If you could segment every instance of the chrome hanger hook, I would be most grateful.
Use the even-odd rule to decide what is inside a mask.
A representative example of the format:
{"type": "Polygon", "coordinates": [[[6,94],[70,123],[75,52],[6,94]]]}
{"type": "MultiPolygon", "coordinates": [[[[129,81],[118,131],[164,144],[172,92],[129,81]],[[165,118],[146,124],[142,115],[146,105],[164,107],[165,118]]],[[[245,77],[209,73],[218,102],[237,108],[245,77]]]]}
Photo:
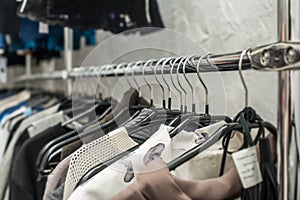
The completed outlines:
{"type": "Polygon", "coordinates": [[[154,71],[154,75],[156,80],[160,87],[162,91],[163,97],[163,108],[166,108],[166,103],[165,94],[165,90],[163,86],[159,80],[157,74],[157,69],[160,64],[164,62],[167,58],[162,58],[155,64],[154,71]]]}
{"type": "Polygon", "coordinates": [[[136,64],[133,62],[130,63],[128,63],[125,69],[125,77],[127,81],[128,85],[129,83],[130,88],[133,88],[133,86],[129,80],[128,74],[129,68],[130,67],[132,67],[132,65],[136,64]]]}
{"type": "Polygon", "coordinates": [[[205,58],[206,58],[208,62],[208,56],[212,54],[209,52],[204,54],[199,58],[199,59],[197,63],[197,75],[199,80],[201,84],[205,90],[205,114],[209,115],[209,103],[208,96],[209,98],[208,88],[205,83],[201,77],[200,71],[200,67],[201,61],[205,58]]]}
{"type": "Polygon", "coordinates": [[[146,61],[140,61],[136,62],[134,66],[132,68],[132,75],[131,73],[132,77],[132,78],[137,87],[139,94],[140,99],[142,96],[142,94],[138,83],[135,77],[135,68],[139,65],[145,62],[146,61]]]}
{"type": "Polygon", "coordinates": [[[153,97],[154,99],[153,95],[154,97],[153,93],[153,89],[151,85],[147,80],[145,76],[145,70],[147,66],[156,61],[158,60],[152,59],[150,60],[148,60],[143,66],[143,78],[148,87],[150,91],[150,107],[154,106],[153,105],[153,97]]]}
{"type": "Polygon", "coordinates": [[[171,110],[171,91],[170,87],[165,78],[164,73],[164,68],[168,62],[169,62],[174,59],[175,59],[175,57],[171,57],[166,60],[165,61],[162,66],[161,69],[161,75],[164,82],[167,87],[168,91],[168,109],[171,110]]]}
{"type": "MultiPolygon", "coordinates": [[[[118,64],[116,69],[115,72],[115,76],[117,79],[118,75],[118,71],[122,68],[124,67],[122,66],[126,66],[126,63],[121,63],[119,64],[118,64]]],[[[120,85],[122,90],[124,91],[125,89],[121,83],[120,85]]],[[[123,70],[124,72],[125,74],[125,70],[123,70]]]]}
{"type": "Polygon", "coordinates": [[[239,63],[238,62],[239,72],[240,78],[244,88],[245,94],[245,107],[248,107],[248,89],[242,73],[242,66],[243,58],[247,53],[248,51],[249,53],[250,48],[246,48],[248,49],[243,50],[240,56],[239,63]]]}
{"type": "Polygon", "coordinates": [[[178,84],[184,93],[185,97],[184,95],[184,111],[186,114],[187,110],[187,92],[181,84],[179,78],[179,71],[180,67],[182,64],[187,58],[187,56],[186,56],[184,57],[182,58],[184,59],[181,59],[177,67],[176,75],[178,84]]]}
{"type": "Polygon", "coordinates": [[[177,57],[174,61],[172,65],[171,66],[170,73],[171,77],[171,81],[174,87],[178,92],[180,95],[180,111],[183,112],[183,95],[181,90],[177,87],[175,83],[172,74],[173,76],[173,70],[175,66],[175,65],[178,61],[182,62],[180,61],[184,58],[182,57],[177,57]]]}
{"type": "MultiPolygon", "coordinates": [[[[196,55],[192,55],[188,57],[187,57],[184,62],[183,65],[183,75],[190,88],[192,92],[192,113],[193,113],[197,112],[195,110],[195,102],[194,95],[195,97],[194,93],[194,90],[192,85],[189,81],[186,76],[186,71],[185,71],[187,63],[189,62],[191,58],[195,56],[196,55]]],[[[187,105],[187,102],[186,103],[187,105]]]]}

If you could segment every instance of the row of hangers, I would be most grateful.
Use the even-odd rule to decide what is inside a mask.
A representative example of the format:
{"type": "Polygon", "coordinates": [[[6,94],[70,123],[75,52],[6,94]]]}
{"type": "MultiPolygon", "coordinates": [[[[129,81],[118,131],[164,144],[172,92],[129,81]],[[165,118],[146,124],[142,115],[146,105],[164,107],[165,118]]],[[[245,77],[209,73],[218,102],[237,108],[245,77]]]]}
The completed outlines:
{"type": "MultiPolygon", "coordinates": [[[[138,115],[142,109],[147,108],[151,109],[152,113],[134,126],[129,128],[128,132],[132,133],[151,125],[156,124],[166,124],[174,128],[169,132],[170,137],[174,137],[191,124],[197,124],[200,128],[221,121],[227,121],[226,126],[215,133],[204,142],[191,149],[167,164],[170,170],[174,170],[181,165],[207,149],[218,141],[223,139],[224,153],[220,170],[220,175],[223,175],[226,157],[228,153],[228,147],[232,131],[238,131],[244,134],[244,143],[241,149],[255,145],[260,138],[265,138],[265,128],[276,137],[276,128],[270,123],[262,120],[253,108],[248,106],[248,90],[242,72],[242,60],[246,54],[250,60],[250,49],[246,49],[241,53],[239,63],[239,75],[245,91],[245,108],[232,119],[225,115],[211,115],[209,111],[209,93],[208,88],[202,78],[200,72],[201,62],[205,59],[213,69],[213,64],[209,61],[210,53],[202,54],[196,65],[194,55],[190,56],[163,58],[159,60],[155,60],[141,61],[127,64],[123,63],[116,65],[108,65],[100,69],[100,80],[104,77],[106,72],[123,70],[125,78],[130,87],[139,89],[139,98],[142,98],[142,93],[135,77],[135,70],[142,67],[142,76],[150,92],[150,105],[140,105],[122,109],[122,111],[115,115],[113,119],[100,126],[84,132],[82,131],[90,125],[100,121],[114,108],[115,104],[110,104],[101,100],[97,102],[87,110],[67,121],[61,125],[65,126],[95,111],[99,106],[103,106],[103,101],[107,108],[100,116],[76,130],[70,132],[57,138],[46,145],[39,154],[36,164],[39,172],[44,176],[49,174],[55,168],[62,147],[75,141],[94,134],[109,126],[129,111],[133,111],[135,113],[126,121],[122,125],[128,123],[138,115]],[[205,107],[203,113],[196,113],[195,92],[192,84],[186,76],[186,70],[191,63],[197,66],[197,76],[205,91],[205,107]],[[154,90],[145,75],[148,69],[153,70],[155,79],[160,87],[163,95],[162,106],[159,108],[153,106],[154,96],[154,90]],[[172,94],[164,72],[169,70],[172,83],[179,95],[180,103],[179,109],[172,109],[172,94]],[[192,110],[188,112],[187,105],[187,91],[180,82],[179,77],[180,71],[192,92],[192,110]],[[250,131],[257,128],[259,129],[258,133],[254,141],[251,139],[250,131]],[[163,82],[162,84],[158,77],[159,71],[163,82]],[[132,84],[129,77],[130,72],[134,84],[132,84]],[[176,71],[176,80],[173,75],[176,71]],[[165,68],[169,65],[169,69],[165,68]]],[[[82,184],[111,164],[139,147],[139,144],[136,147],[113,158],[89,171],[79,182],[77,186],[82,184]]],[[[259,193],[259,188],[257,187],[243,191],[244,199],[255,199],[259,193]]],[[[276,182],[265,187],[277,187],[276,182]]],[[[79,68],[76,73],[81,73],[79,68]]],[[[273,172],[268,176],[273,177],[273,172]]],[[[82,73],[83,78],[86,75],[82,73]]]]}

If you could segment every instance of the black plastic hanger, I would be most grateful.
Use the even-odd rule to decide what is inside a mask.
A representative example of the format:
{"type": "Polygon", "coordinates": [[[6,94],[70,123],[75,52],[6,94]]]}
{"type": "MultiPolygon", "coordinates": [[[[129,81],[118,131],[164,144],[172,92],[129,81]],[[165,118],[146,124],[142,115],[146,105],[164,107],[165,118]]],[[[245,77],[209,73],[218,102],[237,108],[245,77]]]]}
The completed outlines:
{"type": "Polygon", "coordinates": [[[58,143],[51,142],[50,141],[51,145],[47,145],[47,150],[46,148],[42,150],[42,156],[38,156],[41,157],[41,161],[36,163],[41,163],[36,165],[40,166],[39,167],[40,171],[42,171],[46,169],[49,163],[51,163],[50,157],[57,157],[58,155],[59,149],[66,145],[81,139],[81,138],[86,137],[93,134],[98,133],[102,131],[102,129],[106,128],[114,124],[116,120],[117,120],[121,117],[123,117],[123,115],[128,113],[128,111],[139,111],[144,108],[148,108],[150,106],[139,105],[137,106],[133,106],[129,108],[125,108],[115,116],[113,117],[115,118],[98,127],[92,129],[88,131],[77,134],[73,132],[71,132],[65,136],[63,136],[59,139],[53,141],[57,142],[58,143]]]}
{"type": "MultiPolygon", "coordinates": [[[[232,124],[228,124],[226,125],[215,133],[203,143],[200,145],[198,145],[191,149],[172,161],[168,163],[168,166],[170,170],[174,170],[178,167],[191,159],[200,153],[204,151],[213,145],[221,139],[227,135],[230,137],[231,136],[231,132],[236,130],[242,132],[244,127],[240,124],[238,123],[234,123],[232,124]]],[[[268,122],[262,122],[262,123],[266,129],[267,128],[271,133],[276,133],[276,129],[273,125],[268,122]]],[[[256,123],[252,123],[247,125],[250,129],[259,128],[260,128],[260,124],[256,123]]]]}

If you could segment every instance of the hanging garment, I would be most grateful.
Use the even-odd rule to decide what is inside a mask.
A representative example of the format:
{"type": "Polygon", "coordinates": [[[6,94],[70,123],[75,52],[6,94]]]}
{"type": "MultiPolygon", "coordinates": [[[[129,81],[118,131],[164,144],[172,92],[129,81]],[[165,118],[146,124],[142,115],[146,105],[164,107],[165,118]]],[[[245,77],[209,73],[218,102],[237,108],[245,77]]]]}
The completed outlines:
{"type": "MultiPolygon", "coordinates": [[[[116,114],[120,113],[123,109],[127,109],[133,106],[142,105],[148,106],[149,104],[146,100],[142,98],[141,100],[139,97],[139,92],[134,89],[130,89],[129,91],[125,92],[122,99],[114,108],[111,112],[106,115],[103,119],[96,123],[84,129],[83,132],[85,132],[93,129],[100,126],[113,119],[116,114]]],[[[127,110],[129,111],[116,121],[109,126],[98,131],[98,132],[86,137],[82,138],[79,140],[70,144],[65,146],[62,151],[63,157],[63,158],[69,155],[78,149],[82,144],[86,144],[97,139],[102,136],[116,129],[121,124],[125,121],[130,118],[130,116],[135,112],[137,111],[133,111],[127,110]]]]}
{"type": "Polygon", "coordinates": [[[64,184],[62,184],[62,185],[58,187],[55,191],[51,192],[47,195],[50,200],[62,200],[63,198],[64,184]]]}
{"type": "Polygon", "coordinates": [[[0,124],[1,127],[5,125],[6,123],[10,123],[11,120],[16,117],[22,115],[20,114],[24,113],[27,108],[26,106],[23,106],[19,108],[15,111],[11,113],[3,118],[0,124]]]}
{"type": "Polygon", "coordinates": [[[79,0],[74,1],[60,0],[62,1],[52,0],[43,0],[39,1],[33,0],[28,0],[24,12],[19,14],[23,16],[27,16],[32,19],[36,19],[39,21],[49,22],[50,24],[54,24],[76,28],[90,28],[107,30],[114,33],[118,33],[136,28],[147,27],[163,27],[163,22],[162,22],[156,0],[128,0],[124,1],[114,0],[109,2],[103,1],[88,0],[83,5],[79,0]]]}
{"type": "MultiPolygon", "coordinates": [[[[135,179],[136,176],[146,164],[156,157],[160,157],[168,162],[178,156],[177,153],[181,154],[195,145],[199,140],[200,136],[194,132],[182,132],[171,139],[168,133],[172,128],[162,124],[159,130],[135,151],[130,153],[129,155],[113,164],[99,173],[92,179],[91,179],[83,185],[78,187],[72,194],[70,197],[71,200],[86,198],[93,199],[106,199],[120,191],[130,184],[131,181],[135,179]],[[105,186],[105,190],[100,190],[99,187],[101,188],[105,186]],[[108,179],[112,181],[103,181],[108,179]]],[[[209,131],[216,130],[222,126],[224,122],[219,123],[211,126],[209,131]]],[[[64,195],[64,199],[68,199],[66,192],[64,195]]],[[[213,133],[213,132],[206,133],[206,137],[213,133]]]]}
{"type": "Polygon", "coordinates": [[[57,105],[37,113],[29,117],[22,121],[18,128],[14,134],[13,137],[9,143],[8,147],[1,163],[0,174],[2,174],[2,177],[0,181],[0,198],[3,198],[5,194],[10,168],[12,161],[14,149],[19,139],[22,134],[31,123],[38,120],[39,119],[54,113],[57,112],[58,107],[57,105]]]}
{"type": "Polygon", "coordinates": [[[38,178],[38,172],[35,166],[35,162],[38,154],[42,147],[47,144],[47,142],[72,130],[66,127],[61,127],[60,122],[54,126],[49,128],[43,132],[35,135],[31,135],[32,137],[24,142],[18,152],[12,165],[12,170],[10,184],[10,200],[17,200],[21,199],[28,200],[35,200],[42,199],[42,197],[46,182],[46,179],[38,178]],[[18,167],[22,165],[22,168],[18,167]]]}
{"type": "Polygon", "coordinates": [[[90,168],[90,166],[93,166],[93,163],[97,163],[101,162],[102,163],[123,152],[128,150],[137,145],[137,143],[132,140],[129,136],[125,128],[119,128],[100,138],[80,148],[72,157],[67,175],[65,186],[64,194],[66,200],[70,196],[76,185],[80,179],[90,168]]]}
{"type": "Polygon", "coordinates": [[[155,161],[150,162],[147,166],[142,172],[138,174],[135,182],[122,191],[110,198],[110,200],[146,200],[150,199],[161,200],[171,199],[182,200],[192,200],[180,187],[173,178],[164,162],[158,159],[153,160],[155,161]]]}
{"type": "Polygon", "coordinates": [[[18,18],[16,13],[17,5],[18,4],[17,1],[5,0],[1,0],[0,3],[0,33],[7,34],[17,35],[18,34],[19,18],[18,18]]]}
{"type": "Polygon", "coordinates": [[[4,118],[8,115],[22,107],[27,105],[28,103],[28,101],[25,101],[21,102],[14,106],[9,107],[0,113],[0,122],[2,122],[3,118],[4,118]]]}
{"type": "Polygon", "coordinates": [[[174,199],[186,200],[199,199],[232,199],[237,197],[237,195],[240,191],[241,184],[237,172],[232,170],[226,174],[222,177],[203,181],[189,181],[181,179],[171,174],[167,166],[161,159],[156,159],[149,163],[142,172],[137,176],[136,181],[128,186],[128,187],[112,197],[108,200],[133,200],[131,199],[140,200],[153,199],[157,200],[174,199]]]}
{"type": "Polygon", "coordinates": [[[50,127],[60,123],[64,122],[66,118],[64,115],[63,111],[59,111],[59,112],[48,116],[44,118],[32,123],[31,125],[27,130],[30,138],[35,136],[44,131],[50,127]]]}
{"type": "MultiPolygon", "coordinates": [[[[102,142],[103,138],[99,138],[99,139],[93,141],[85,145],[75,152],[74,157],[70,166],[66,164],[68,166],[64,166],[72,172],[76,171],[78,173],[73,173],[71,174],[76,176],[75,177],[71,176],[69,176],[65,184],[69,186],[67,187],[71,187],[70,191],[74,190],[75,186],[82,177],[84,175],[90,170],[94,168],[96,166],[102,163],[107,160],[103,160],[101,156],[99,158],[99,155],[103,153],[104,143],[102,142]],[[87,162],[89,162],[89,165],[82,165],[87,162]],[[91,157],[96,158],[94,159],[90,159],[91,157]]],[[[137,117],[136,116],[133,120],[126,124],[124,128],[132,126],[144,119],[146,117],[152,112],[151,109],[144,108],[137,117]]],[[[139,131],[139,132],[134,134],[134,140],[135,142],[137,137],[140,141],[146,141],[154,132],[152,129],[150,130],[139,131]],[[146,132],[147,134],[144,133],[146,132]]],[[[51,191],[54,191],[55,187],[47,191],[45,195],[51,191]]],[[[65,173],[65,177],[61,177],[61,179],[66,179],[66,175],[65,173]]],[[[129,138],[132,138],[131,134],[129,138]]],[[[159,128],[159,124],[158,126],[157,130],[159,128]]],[[[110,132],[108,135],[111,134],[110,132]]]]}
{"type": "Polygon", "coordinates": [[[0,138],[1,136],[0,145],[0,164],[3,157],[5,150],[6,147],[9,140],[10,131],[9,126],[10,120],[19,115],[22,115],[25,111],[27,109],[24,105],[17,110],[10,114],[4,117],[2,121],[1,120],[0,131],[0,138]]]}
{"type": "Polygon", "coordinates": [[[4,111],[8,108],[10,108],[19,104],[29,99],[30,97],[30,92],[28,91],[23,91],[11,96],[0,101],[0,113],[2,113],[4,111]]]}
{"type": "MultiPolygon", "coordinates": [[[[58,165],[53,171],[47,178],[47,181],[43,197],[43,200],[50,200],[49,196],[47,195],[51,192],[53,192],[59,188],[60,188],[61,185],[65,183],[66,178],[72,155],[70,155],[60,162],[58,165]]],[[[61,189],[58,191],[61,191],[61,199],[63,198],[64,186],[62,192],[61,189]]]]}

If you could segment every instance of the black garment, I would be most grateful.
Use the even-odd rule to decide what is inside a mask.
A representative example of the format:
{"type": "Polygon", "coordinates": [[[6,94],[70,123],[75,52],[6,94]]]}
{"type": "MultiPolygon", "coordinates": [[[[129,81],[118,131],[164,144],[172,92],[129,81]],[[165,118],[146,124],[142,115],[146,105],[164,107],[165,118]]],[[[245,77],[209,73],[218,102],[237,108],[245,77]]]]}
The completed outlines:
{"type": "MultiPolygon", "coordinates": [[[[45,188],[46,180],[45,178],[38,181],[38,173],[35,164],[37,156],[42,147],[55,138],[72,130],[68,128],[62,126],[59,124],[49,128],[45,131],[27,140],[23,143],[20,149],[16,154],[15,159],[13,160],[11,177],[10,184],[10,200],[38,200],[42,199],[44,190],[45,188]]],[[[26,132],[24,132],[23,137],[26,137],[26,132]]],[[[27,137],[29,138],[29,134],[27,137]]]]}
{"type": "Polygon", "coordinates": [[[158,7],[156,0],[112,0],[108,1],[102,0],[87,0],[83,1],[79,0],[28,0],[25,10],[21,15],[40,20],[52,24],[67,26],[74,28],[90,28],[107,30],[114,33],[118,33],[136,28],[147,27],[164,27],[163,23],[161,19],[158,7]],[[146,5],[149,1],[149,13],[147,13],[146,5]],[[148,15],[150,19],[147,18],[148,15]]]}
{"type": "Polygon", "coordinates": [[[3,56],[7,58],[7,66],[22,65],[24,66],[25,64],[25,57],[23,56],[17,55],[16,53],[12,52],[6,51],[4,55],[3,56]]]}
{"type": "Polygon", "coordinates": [[[17,4],[18,3],[14,0],[0,0],[0,33],[16,35],[18,34],[19,21],[20,21],[16,14],[17,4]]]}

